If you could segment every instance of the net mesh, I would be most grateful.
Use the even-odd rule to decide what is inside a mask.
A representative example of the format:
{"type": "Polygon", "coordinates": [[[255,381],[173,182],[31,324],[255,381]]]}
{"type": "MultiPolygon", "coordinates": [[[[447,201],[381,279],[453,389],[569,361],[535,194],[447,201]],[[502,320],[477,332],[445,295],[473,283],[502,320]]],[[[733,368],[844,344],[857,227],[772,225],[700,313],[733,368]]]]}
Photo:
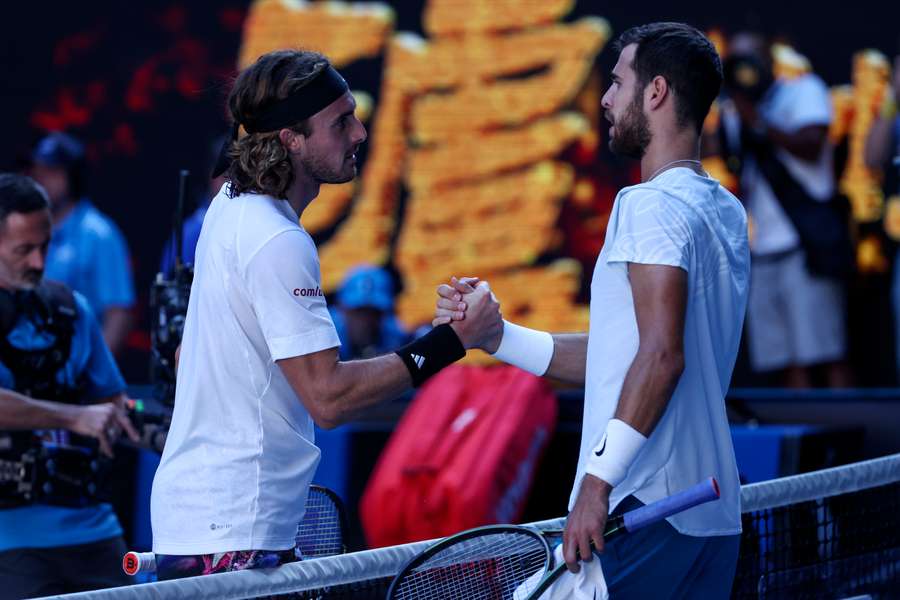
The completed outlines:
{"type": "MultiPolygon", "coordinates": [[[[900,598],[900,454],[879,459],[742,487],[743,534],[739,561],[732,596],[738,599],[752,598],[781,599],[844,598],[867,595],[872,598],[900,598]]],[[[291,563],[278,569],[236,572],[70,595],[67,599],[90,600],[152,598],[162,600],[181,598],[216,599],[282,598],[287,599],[384,599],[393,578],[407,562],[431,545],[431,541],[418,543],[291,563]]],[[[541,529],[560,529],[564,524],[560,518],[531,525],[541,529]]],[[[511,597],[500,593],[495,598],[511,597]]]]}
{"type": "MultiPolygon", "coordinates": [[[[875,464],[875,471],[885,470],[884,483],[838,493],[826,490],[811,490],[801,498],[779,506],[763,506],[744,512],[741,548],[732,597],[740,599],[780,599],[845,598],[862,595],[885,598],[900,598],[900,462],[893,460],[875,464]]],[[[833,470],[832,478],[844,476],[846,472],[833,470]]]]}

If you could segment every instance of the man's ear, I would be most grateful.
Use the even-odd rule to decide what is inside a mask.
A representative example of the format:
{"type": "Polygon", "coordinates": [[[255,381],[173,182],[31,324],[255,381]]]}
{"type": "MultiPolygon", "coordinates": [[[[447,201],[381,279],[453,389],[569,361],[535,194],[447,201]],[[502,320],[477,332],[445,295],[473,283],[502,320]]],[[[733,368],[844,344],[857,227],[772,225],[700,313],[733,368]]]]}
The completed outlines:
{"type": "Polygon", "coordinates": [[[280,141],[289,154],[300,154],[305,150],[306,144],[306,136],[290,129],[284,128],[279,131],[278,136],[280,141]]]}
{"type": "Polygon", "coordinates": [[[649,110],[654,110],[660,107],[670,93],[668,83],[664,77],[657,75],[650,82],[645,90],[645,101],[649,110]]]}

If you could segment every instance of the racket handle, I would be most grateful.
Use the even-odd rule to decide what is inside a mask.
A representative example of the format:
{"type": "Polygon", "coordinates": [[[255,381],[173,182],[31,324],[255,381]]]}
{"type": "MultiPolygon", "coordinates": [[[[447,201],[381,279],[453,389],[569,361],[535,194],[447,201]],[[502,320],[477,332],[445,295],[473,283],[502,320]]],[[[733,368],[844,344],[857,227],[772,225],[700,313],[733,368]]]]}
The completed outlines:
{"type": "Polygon", "coordinates": [[[151,552],[139,552],[129,551],[123,556],[122,566],[125,573],[132,576],[140,572],[151,573],[156,571],[155,553],[151,552]]]}
{"type": "Polygon", "coordinates": [[[629,532],[634,532],[664,519],[670,516],[700,504],[714,500],[720,497],[719,487],[714,477],[710,477],[704,481],[671,496],[629,512],[622,515],[625,528],[629,532]]]}
{"type": "MultiPolygon", "coordinates": [[[[720,490],[714,477],[708,479],[674,495],[610,519],[607,524],[604,534],[604,540],[609,540],[624,534],[634,532],[674,514],[700,504],[714,500],[720,497],[720,490]]],[[[554,567],[528,596],[526,600],[537,600],[559,577],[566,569],[566,564],[562,562],[554,567]]]]}

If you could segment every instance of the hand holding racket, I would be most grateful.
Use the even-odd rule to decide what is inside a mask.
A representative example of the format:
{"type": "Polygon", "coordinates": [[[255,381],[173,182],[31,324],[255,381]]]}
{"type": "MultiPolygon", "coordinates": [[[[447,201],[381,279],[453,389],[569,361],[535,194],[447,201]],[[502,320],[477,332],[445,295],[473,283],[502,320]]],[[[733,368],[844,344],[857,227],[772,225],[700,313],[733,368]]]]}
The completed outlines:
{"type": "MultiPolygon", "coordinates": [[[[528,600],[537,600],[556,580],[566,568],[565,562],[554,566],[553,553],[547,539],[557,541],[561,532],[541,532],[526,527],[502,525],[482,527],[464,532],[439,542],[412,559],[393,581],[387,598],[400,600],[413,599],[452,598],[460,600],[507,599],[527,594],[528,600]],[[533,586],[539,573],[545,575],[533,586]]],[[[613,518],[607,522],[603,538],[609,540],[620,535],[633,532],[697,505],[719,498],[719,489],[714,477],[674,495],[613,518]]]]}

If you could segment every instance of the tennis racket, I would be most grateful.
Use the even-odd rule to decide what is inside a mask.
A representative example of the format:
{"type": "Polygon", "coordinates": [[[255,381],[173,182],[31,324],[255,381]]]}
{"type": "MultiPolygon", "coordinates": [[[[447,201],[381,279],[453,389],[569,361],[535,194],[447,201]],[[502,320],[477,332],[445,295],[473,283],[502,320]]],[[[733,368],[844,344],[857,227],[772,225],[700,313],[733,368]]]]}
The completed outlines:
{"type": "MultiPolygon", "coordinates": [[[[502,600],[516,598],[538,599],[566,569],[565,562],[555,565],[550,541],[555,546],[561,541],[562,531],[540,531],[522,526],[500,525],[476,528],[442,540],[412,559],[392,582],[387,596],[391,600],[422,600],[452,598],[459,600],[502,600]]],[[[694,506],[717,499],[720,495],[717,482],[713,477],[671,496],[610,519],[605,527],[604,540],[609,540],[624,534],[634,532],[694,506]]]]}
{"type": "Polygon", "coordinates": [[[342,501],[333,491],[325,487],[313,484],[310,488],[306,504],[306,511],[300,523],[295,537],[296,545],[304,560],[342,554],[346,551],[345,539],[347,530],[347,523],[346,512],[342,501]]]}

